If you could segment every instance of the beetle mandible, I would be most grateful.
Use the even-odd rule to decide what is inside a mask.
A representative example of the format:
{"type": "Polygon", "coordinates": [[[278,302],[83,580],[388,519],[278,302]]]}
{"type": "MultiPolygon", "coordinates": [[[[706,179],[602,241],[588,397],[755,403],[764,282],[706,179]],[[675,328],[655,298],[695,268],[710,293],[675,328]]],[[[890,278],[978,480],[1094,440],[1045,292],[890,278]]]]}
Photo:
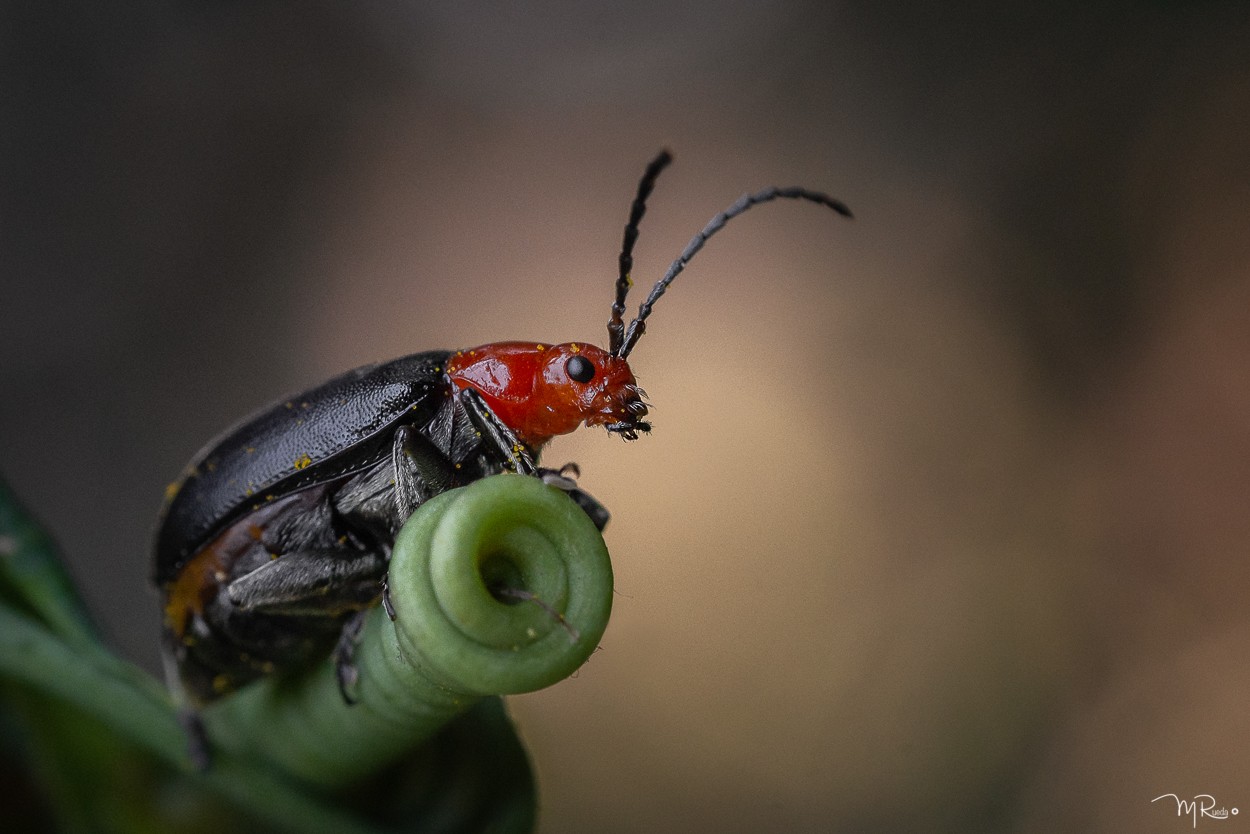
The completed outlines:
{"type": "Polygon", "coordinates": [[[351,654],[365,611],[386,598],[385,577],[394,535],[427,498],[506,469],[544,478],[566,490],[602,530],[608,512],[563,473],[537,467],[540,450],[553,437],[583,426],[601,426],[629,441],[650,430],[648,407],[627,360],[642,334],[654,304],[705,242],[729,221],[755,205],[779,198],[809,200],[850,218],[846,205],[824,194],[801,188],[769,188],[743,197],[715,217],[691,241],[650,292],[627,327],[623,318],[639,224],[658,176],[673,158],[666,150],[651,161],[639,183],[625,229],[605,350],[587,343],[498,342],[467,350],[425,352],[353,370],[249,417],[208,444],[169,488],[155,537],[153,576],[162,596],[167,677],[177,699],[192,711],[261,676],[298,668],[332,653],[340,684],[347,701],[356,676],[351,654]]]}

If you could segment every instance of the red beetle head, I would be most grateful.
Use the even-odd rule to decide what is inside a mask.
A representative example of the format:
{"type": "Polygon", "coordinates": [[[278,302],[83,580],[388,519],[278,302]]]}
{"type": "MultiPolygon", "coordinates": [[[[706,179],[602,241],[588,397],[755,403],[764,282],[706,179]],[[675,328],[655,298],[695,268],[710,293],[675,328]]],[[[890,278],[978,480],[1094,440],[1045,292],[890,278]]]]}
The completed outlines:
{"type": "Polygon", "coordinates": [[[555,435],[569,433],[581,425],[601,426],[630,440],[651,429],[645,419],[648,409],[627,361],[590,344],[577,342],[555,345],[526,342],[500,342],[453,354],[446,370],[458,388],[472,387],[479,392],[497,416],[530,446],[540,446],[555,435]]]}

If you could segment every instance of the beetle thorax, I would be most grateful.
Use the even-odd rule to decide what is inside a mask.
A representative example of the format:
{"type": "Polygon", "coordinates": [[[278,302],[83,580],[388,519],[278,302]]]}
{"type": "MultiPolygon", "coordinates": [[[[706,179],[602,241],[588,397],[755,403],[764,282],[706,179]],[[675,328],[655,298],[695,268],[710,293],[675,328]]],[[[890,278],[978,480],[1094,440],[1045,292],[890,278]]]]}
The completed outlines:
{"type": "Polygon", "coordinates": [[[647,411],[628,362],[591,344],[574,342],[556,345],[527,342],[500,342],[452,354],[446,373],[459,388],[471,387],[478,391],[498,417],[530,446],[539,446],[554,436],[571,432],[581,425],[603,425],[626,436],[650,429],[642,420],[647,411]]]}

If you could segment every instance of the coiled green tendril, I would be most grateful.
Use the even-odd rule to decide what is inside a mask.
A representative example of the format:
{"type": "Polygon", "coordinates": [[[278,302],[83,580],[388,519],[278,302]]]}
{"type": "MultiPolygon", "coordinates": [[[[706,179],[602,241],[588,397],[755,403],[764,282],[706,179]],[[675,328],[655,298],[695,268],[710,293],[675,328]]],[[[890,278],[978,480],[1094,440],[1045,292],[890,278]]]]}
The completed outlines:
{"type": "Polygon", "coordinates": [[[603,539],[584,512],[566,494],[532,477],[504,474],[438,496],[422,506],[399,533],[390,563],[389,587],[396,618],[392,623],[380,605],[369,614],[354,661],[359,671],[358,703],[348,707],[341,697],[331,662],[320,664],[307,680],[258,682],[211,708],[207,715],[214,746],[259,756],[305,781],[329,787],[351,784],[409,749],[484,696],[528,692],[551,685],[577,670],[595,649],[605,629],[612,602],[612,571],[603,539]]]}

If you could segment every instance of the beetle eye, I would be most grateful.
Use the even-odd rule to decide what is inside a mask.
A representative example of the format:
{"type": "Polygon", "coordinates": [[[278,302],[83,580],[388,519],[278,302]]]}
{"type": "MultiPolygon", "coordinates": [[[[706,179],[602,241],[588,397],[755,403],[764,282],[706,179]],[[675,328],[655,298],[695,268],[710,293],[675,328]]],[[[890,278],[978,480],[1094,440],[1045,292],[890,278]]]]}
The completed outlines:
{"type": "Polygon", "coordinates": [[[573,380],[580,383],[588,383],[594,378],[595,370],[593,363],[584,357],[579,355],[574,355],[567,360],[566,367],[566,371],[569,377],[573,380]]]}

